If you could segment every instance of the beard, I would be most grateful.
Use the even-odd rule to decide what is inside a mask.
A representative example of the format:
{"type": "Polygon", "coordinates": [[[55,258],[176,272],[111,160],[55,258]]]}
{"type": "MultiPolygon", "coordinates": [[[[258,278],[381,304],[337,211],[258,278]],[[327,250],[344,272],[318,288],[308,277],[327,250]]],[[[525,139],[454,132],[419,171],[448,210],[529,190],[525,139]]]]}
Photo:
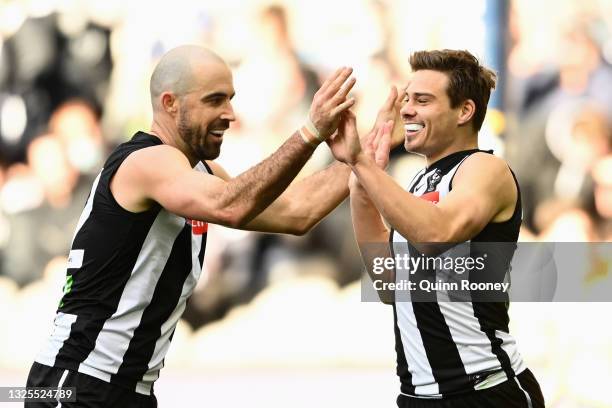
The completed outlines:
{"type": "Polygon", "coordinates": [[[217,143],[209,139],[208,132],[199,125],[193,124],[186,110],[179,113],[179,120],[177,128],[180,137],[189,151],[191,155],[200,161],[216,159],[220,153],[220,143],[217,143]]]}

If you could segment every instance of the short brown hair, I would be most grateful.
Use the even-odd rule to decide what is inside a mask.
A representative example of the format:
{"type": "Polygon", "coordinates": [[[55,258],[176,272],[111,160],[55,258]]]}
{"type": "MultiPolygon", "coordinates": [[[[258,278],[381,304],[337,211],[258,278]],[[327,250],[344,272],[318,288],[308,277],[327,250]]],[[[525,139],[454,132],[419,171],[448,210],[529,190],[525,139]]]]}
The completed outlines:
{"type": "Polygon", "coordinates": [[[410,64],[413,71],[426,70],[440,71],[448,75],[449,81],[447,92],[452,108],[456,108],[461,103],[469,99],[474,101],[476,108],[473,118],[473,128],[479,132],[483,122],[491,92],[495,87],[497,76],[493,71],[481,65],[476,57],[467,51],[445,49],[430,51],[416,51],[410,57],[410,64]]]}

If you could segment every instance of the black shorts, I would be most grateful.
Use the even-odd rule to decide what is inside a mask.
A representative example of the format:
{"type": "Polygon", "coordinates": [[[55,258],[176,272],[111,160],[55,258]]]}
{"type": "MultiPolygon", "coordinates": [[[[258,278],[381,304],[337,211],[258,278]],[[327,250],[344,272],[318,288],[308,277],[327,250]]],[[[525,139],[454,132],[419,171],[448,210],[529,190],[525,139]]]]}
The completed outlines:
{"type": "Polygon", "coordinates": [[[410,397],[400,394],[397,399],[397,404],[399,408],[544,408],[544,399],[541,390],[537,381],[529,369],[527,369],[516,377],[498,385],[487,389],[453,396],[442,399],[427,399],[410,397]]]}
{"type": "MultiPolygon", "coordinates": [[[[76,392],[76,402],[61,402],[61,408],[118,408],[157,408],[157,401],[154,395],[147,396],[128,389],[111,384],[91,376],[62,368],[51,367],[34,362],[31,368],[27,381],[26,387],[74,387],[76,392]]],[[[26,402],[24,408],[47,408],[60,406],[60,402],[26,402]]]]}

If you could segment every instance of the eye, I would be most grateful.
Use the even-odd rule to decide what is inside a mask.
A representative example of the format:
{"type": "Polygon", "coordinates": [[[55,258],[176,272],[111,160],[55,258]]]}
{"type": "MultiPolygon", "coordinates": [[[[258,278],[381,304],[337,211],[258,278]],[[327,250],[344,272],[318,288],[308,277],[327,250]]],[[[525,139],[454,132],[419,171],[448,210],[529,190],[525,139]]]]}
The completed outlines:
{"type": "Polygon", "coordinates": [[[425,98],[421,98],[417,99],[417,102],[420,104],[424,104],[428,103],[428,100],[425,98]]]}
{"type": "Polygon", "coordinates": [[[218,106],[222,104],[224,102],[224,98],[222,97],[215,97],[210,100],[210,104],[214,106],[218,106]]]}

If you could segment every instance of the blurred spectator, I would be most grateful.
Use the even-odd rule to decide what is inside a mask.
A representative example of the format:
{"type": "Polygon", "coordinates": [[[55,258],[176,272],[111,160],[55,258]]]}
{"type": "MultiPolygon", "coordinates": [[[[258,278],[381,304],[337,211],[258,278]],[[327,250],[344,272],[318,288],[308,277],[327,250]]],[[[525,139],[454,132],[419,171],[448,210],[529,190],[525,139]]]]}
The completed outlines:
{"type": "Polygon", "coordinates": [[[554,182],[553,191],[555,196],[567,199],[577,200],[586,207],[592,203],[593,187],[590,172],[591,168],[596,161],[608,153],[612,144],[612,129],[608,118],[598,105],[586,103],[578,103],[573,105],[565,105],[572,110],[562,110],[553,112],[549,117],[546,129],[546,142],[551,152],[560,163],[554,182]]]}
{"type": "Polygon", "coordinates": [[[612,115],[612,67],[603,60],[601,50],[589,31],[590,27],[586,22],[581,22],[564,31],[559,40],[556,64],[553,70],[543,71],[527,78],[521,87],[522,95],[516,98],[516,127],[509,133],[507,149],[508,160],[515,170],[521,184],[525,205],[525,220],[528,226],[533,226],[533,211],[538,203],[551,197],[562,196],[573,198],[580,196],[584,199],[590,195],[584,179],[588,172],[587,161],[606,153],[610,148],[610,122],[612,115]]]}
{"type": "Polygon", "coordinates": [[[285,9],[277,5],[272,5],[259,12],[254,28],[255,40],[248,49],[236,72],[236,87],[240,93],[236,102],[236,109],[242,112],[242,118],[247,129],[255,126],[266,130],[266,134],[279,135],[269,140],[271,146],[276,146],[280,136],[284,137],[284,133],[292,131],[294,127],[302,121],[313,95],[318,87],[318,76],[299,56],[290,38],[290,30],[285,9]],[[265,98],[265,103],[261,103],[261,98],[265,98]]]}
{"type": "Polygon", "coordinates": [[[535,226],[541,232],[538,237],[539,241],[550,242],[584,242],[597,241],[598,236],[593,218],[584,210],[571,201],[558,199],[552,199],[542,203],[536,208],[535,215],[535,226]]]}
{"type": "Polygon", "coordinates": [[[49,124],[49,131],[58,138],[67,154],[70,164],[81,173],[93,175],[99,171],[106,153],[98,118],[94,108],[83,100],[71,100],[61,105],[52,115],[49,124]]]}
{"type": "Polygon", "coordinates": [[[75,97],[85,98],[99,112],[102,108],[112,65],[109,40],[110,31],[106,28],[90,22],[81,14],[63,12],[25,19],[17,31],[3,43],[2,73],[4,72],[0,97],[0,148],[6,151],[12,161],[22,159],[26,144],[35,136],[45,131],[51,114],[62,102],[75,97]]]}
{"type": "Polygon", "coordinates": [[[45,135],[37,138],[29,144],[27,153],[28,169],[24,171],[24,178],[30,181],[23,186],[32,190],[25,195],[36,196],[40,194],[42,200],[38,206],[8,215],[9,233],[2,264],[2,273],[12,278],[20,285],[24,285],[41,277],[47,263],[55,256],[65,256],[68,252],[73,232],[92,180],[79,182],[79,175],[76,169],[70,164],[59,140],[51,135],[45,135]]]}

